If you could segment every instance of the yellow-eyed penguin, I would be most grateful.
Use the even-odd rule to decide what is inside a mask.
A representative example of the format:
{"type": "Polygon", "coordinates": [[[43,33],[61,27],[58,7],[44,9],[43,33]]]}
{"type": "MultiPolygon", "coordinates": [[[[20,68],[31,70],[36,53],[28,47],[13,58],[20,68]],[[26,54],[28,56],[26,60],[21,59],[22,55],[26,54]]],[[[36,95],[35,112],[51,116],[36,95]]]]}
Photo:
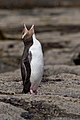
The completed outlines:
{"type": "Polygon", "coordinates": [[[42,79],[43,73],[43,65],[44,67],[43,56],[42,47],[40,43],[36,38],[34,31],[34,26],[33,24],[29,31],[28,28],[27,30],[25,23],[24,26],[22,38],[24,45],[24,49],[21,62],[21,72],[23,83],[23,93],[27,93],[30,92],[31,94],[35,94],[33,93],[37,94],[37,90],[40,83],[42,79]]]}

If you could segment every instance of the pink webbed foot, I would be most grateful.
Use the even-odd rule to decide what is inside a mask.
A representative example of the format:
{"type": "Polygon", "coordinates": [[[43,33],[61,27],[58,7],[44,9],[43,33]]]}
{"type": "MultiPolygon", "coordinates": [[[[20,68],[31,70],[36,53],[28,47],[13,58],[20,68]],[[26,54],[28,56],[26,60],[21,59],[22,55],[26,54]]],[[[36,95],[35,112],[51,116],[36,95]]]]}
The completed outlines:
{"type": "Polygon", "coordinates": [[[30,94],[34,94],[33,90],[31,88],[30,90],[30,94]]]}
{"type": "Polygon", "coordinates": [[[35,95],[33,94],[37,95],[37,91],[33,91],[31,88],[30,93],[31,94],[32,94],[35,95]]]}

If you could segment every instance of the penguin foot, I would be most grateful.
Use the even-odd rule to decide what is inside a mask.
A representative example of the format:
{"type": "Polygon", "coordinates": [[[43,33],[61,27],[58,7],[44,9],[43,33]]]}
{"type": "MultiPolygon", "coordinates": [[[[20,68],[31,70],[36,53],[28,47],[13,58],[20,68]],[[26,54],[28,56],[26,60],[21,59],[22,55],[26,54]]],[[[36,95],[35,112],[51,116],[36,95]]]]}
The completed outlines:
{"type": "Polygon", "coordinates": [[[31,88],[30,93],[30,94],[34,94],[37,95],[37,91],[33,91],[31,88]]]}
{"type": "Polygon", "coordinates": [[[33,90],[31,88],[30,90],[30,94],[34,94],[33,90]]]}

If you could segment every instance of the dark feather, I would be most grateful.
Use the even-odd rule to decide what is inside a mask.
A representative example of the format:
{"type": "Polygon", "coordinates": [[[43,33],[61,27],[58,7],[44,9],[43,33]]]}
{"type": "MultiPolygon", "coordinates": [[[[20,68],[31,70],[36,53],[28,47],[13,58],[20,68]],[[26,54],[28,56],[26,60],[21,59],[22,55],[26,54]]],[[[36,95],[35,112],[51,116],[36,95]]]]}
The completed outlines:
{"type": "Polygon", "coordinates": [[[31,69],[30,64],[32,57],[32,56],[31,52],[28,52],[28,50],[25,57],[23,57],[21,64],[21,72],[23,83],[23,92],[26,93],[30,91],[30,87],[31,85],[30,81],[31,69]]]}
{"type": "Polygon", "coordinates": [[[29,63],[30,63],[32,59],[32,54],[30,50],[28,54],[29,63]]]}
{"type": "Polygon", "coordinates": [[[30,51],[29,53],[29,49],[32,45],[33,43],[33,38],[32,37],[28,38],[27,37],[26,35],[23,39],[24,45],[24,49],[21,62],[21,74],[23,82],[23,92],[26,93],[30,91],[30,87],[31,85],[30,81],[31,69],[30,64],[32,57],[32,55],[30,51]]]}

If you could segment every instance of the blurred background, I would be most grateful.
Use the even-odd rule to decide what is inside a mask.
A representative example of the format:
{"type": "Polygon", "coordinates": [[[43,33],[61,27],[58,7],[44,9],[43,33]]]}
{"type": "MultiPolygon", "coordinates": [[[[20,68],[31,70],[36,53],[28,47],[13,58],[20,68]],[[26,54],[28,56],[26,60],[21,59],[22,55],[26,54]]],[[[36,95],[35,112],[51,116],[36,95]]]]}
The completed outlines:
{"type": "Polygon", "coordinates": [[[20,67],[20,63],[21,57],[23,50],[23,44],[21,40],[22,31],[23,29],[24,22],[29,29],[33,23],[35,25],[35,29],[36,37],[41,41],[43,48],[44,53],[44,57],[45,65],[80,65],[80,0],[33,0],[0,0],[0,73],[14,70],[20,67]]]}

